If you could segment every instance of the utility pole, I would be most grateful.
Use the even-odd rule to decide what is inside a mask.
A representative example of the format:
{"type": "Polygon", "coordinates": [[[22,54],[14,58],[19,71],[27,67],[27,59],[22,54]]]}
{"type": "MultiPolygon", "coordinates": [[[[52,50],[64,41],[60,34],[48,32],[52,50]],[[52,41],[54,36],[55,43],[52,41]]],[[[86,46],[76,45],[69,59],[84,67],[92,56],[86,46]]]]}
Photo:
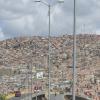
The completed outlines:
{"type": "MultiPolygon", "coordinates": [[[[32,68],[32,60],[31,60],[31,100],[32,100],[32,94],[33,92],[32,92],[32,88],[33,88],[33,74],[32,74],[32,70],[34,69],[32,68]]],[[[31,58],[32,59],[32,58],[31,58]]]]}
{"type": "Polygon", "coordinates": [[[48,99],[50,100],[50,88],[51,84],[50,81],[51,81],[50,68],[51,67],[50,64],[50,57],[51,51],[50,46],[51,48],[50,41],[51,43],[50,38],[51,38],[50,35],[51,30],[50,23],[50,18],[51,18],[50,14],[51,10],[51,6],[49,4],[48,8],[49,6],[49,12],[48,10],[49,16],[49,32],[48,36],[49,42],[48,40],[49,44],[49,49],[48,62],[48,68],[49,72],[48,70],[49,78],[49,84],[48,95],[48,99]]]}

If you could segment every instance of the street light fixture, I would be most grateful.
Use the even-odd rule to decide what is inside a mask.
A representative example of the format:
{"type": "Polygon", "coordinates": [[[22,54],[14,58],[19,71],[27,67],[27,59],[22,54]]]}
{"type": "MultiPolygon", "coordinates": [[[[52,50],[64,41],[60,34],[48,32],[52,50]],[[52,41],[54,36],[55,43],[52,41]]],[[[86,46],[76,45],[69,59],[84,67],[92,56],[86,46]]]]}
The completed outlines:
{"type": "MultiPolygon", "coordinates": [[[[50,85],[51,80],[51,76],[50,72],[51,68],[51,63],[50,65],[51,61],[50,63],[51,55],[51,7],[55,6],[41,0],[35,0],[35,2],[40,2],[48,7],[48,14],[49,18],[48,19],[48,33],[49,31],[48,36],[48,45],[49,43],[48,48],[49,48],[48,53],[48,68],[49,80],[48,78],[49,82],[48,80],[49,85],[48,96],[48,100],[50,100],[50,89],[51,83],[50,85]]],[[[63,0],[58,0],[57,4],[58,3],[63,3],[65,1],[63,0]]]]}
{"type": "Polygon", "coordinates": [[[41,0],[36,0],[33,2],[41,2],[41,0]]]}
{"type": "MultiPolygon", "coordinates": [[[[49,7],[50,6],[54,6],[52,5],[51,5],[48,3],[41,0],[35,0],[34,2],[40,3],[39,2],[44,4],[49,7]]],[[[58,0],[57,3],[64,3],[64,0],[58,0]]]]}
{"type": "Polygon", "coordinates": [[[58,0],[59,3],[64,3],[64,0],[58,0]]]}

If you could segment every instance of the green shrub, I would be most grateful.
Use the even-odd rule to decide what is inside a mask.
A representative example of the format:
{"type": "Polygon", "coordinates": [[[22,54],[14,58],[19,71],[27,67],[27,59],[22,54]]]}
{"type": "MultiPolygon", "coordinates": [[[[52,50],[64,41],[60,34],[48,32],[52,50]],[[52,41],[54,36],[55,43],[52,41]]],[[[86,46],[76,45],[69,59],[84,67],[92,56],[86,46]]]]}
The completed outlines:
{"type": "Polygon", "coordinates": [[[6,95],[0,94],[0,100],[7,100],[6,97],[6,95]]]}

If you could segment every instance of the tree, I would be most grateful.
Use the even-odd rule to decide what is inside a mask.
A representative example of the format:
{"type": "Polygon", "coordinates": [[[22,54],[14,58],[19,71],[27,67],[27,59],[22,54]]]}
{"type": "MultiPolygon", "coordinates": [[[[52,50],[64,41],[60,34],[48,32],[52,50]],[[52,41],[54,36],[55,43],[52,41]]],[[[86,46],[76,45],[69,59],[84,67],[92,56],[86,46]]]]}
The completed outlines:
{"type": "Polygon", "coordinates": [[[7,100],[6,97],[6,95],[0,94],[0,100],[7,100]]]}

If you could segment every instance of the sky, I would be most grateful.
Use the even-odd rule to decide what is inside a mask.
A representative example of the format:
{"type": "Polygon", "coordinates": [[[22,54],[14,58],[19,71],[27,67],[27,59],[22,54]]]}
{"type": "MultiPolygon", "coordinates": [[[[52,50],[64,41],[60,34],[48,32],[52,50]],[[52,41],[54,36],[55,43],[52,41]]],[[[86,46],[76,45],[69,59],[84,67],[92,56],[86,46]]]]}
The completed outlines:
{"type": "MultiPolygon", "coordinates": [[[[7,39],[5,38],[10,38],[20,36],[26,36],[26,35],[30,36],[39,35],[44,36],[48,36],[48,8],[47,6],[42,4],[43,3],[37,3],[33,1],[35,0],[0,0],[0,40],[7,39]]],[[[100,0],[76,0],[76,27],[77,25],[76,29],[77,33],[94,33],[99,34],[100,32],[100,0]]],[[[75,0],[64,0],[64,2],[63,4],[59,4],[58,5],[57,0],[43,0],[41,1],[49,3],[52,5],[51,10],[51,35],[56,36],[66,34],[72,34],[73,32],[73,1],[75,0]]]]}

